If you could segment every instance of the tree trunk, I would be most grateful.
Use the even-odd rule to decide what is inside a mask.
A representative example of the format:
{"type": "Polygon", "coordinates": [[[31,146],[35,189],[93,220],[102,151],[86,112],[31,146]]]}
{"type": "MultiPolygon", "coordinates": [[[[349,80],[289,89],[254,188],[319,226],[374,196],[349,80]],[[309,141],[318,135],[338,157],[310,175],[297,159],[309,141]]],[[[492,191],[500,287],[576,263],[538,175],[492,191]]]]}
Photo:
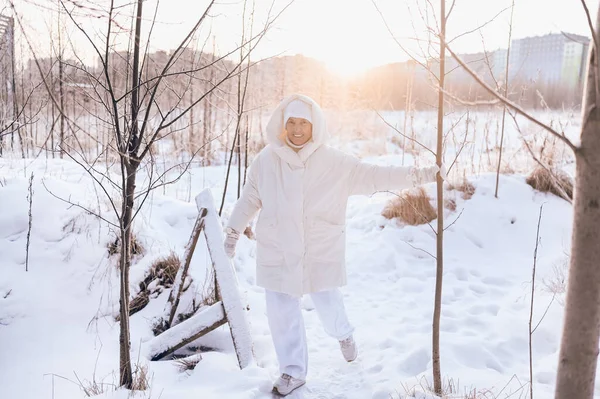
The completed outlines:
{"type": "MultiPolygon", "coordinates": [[[[442,392],[440,354],[440,325],[443,273],[443,237],[444,225],[443,214],[444,210],[443,197],[443,181],[438,173],[437,178],[437,220],[436,273],[435,296],[433,321],[432,344],[434,390],[436,394],[441,396],[442,392]]],[[[444,46],[446,27],[446,23],[445,0],[441,0],[441,6],[440,15],[441,25],[439,85],[438,100],[438,113],[437,140],[436,161],[439,167],[442,163],[442,157],[444,134],[443,130],[444,104],[445,60],[445,46],[444,46]]]]}
{"type": "MultiPolygon", "coordinates": [[[[590,52],[583,104],[583,116],[580,148],[576,153],[576,165],[573,230],[570,265],[568,280],[565,313],[560,351],[555,395],[555,399],[593,399],[600,333],[600,268],[598,264],[600,257],[600,247],[598,243],[598,229],[600,225],[600,158],[597,154],[600,150],[600,112],[597,89],[600,79],[598,60],[598,53],[593,40],[590,44],[590,52]]],[[[599,8],[596,24],[595,37],[600,36],[600,10],[599,8]]]]}
{"type": "MultiPolygon", "coordinates": [[[[193,157],[196,151],[197,146],[196,145],[196,141],[194,135],[194,126],[195,122],[194,107],[192,106],[194,99],[194,82],[193,79],[190,85],[189,100],[192,107],[189,112],[190,116],[188,141],[188,145],[189,157],[193,157]]],[[[192,58],[190,69],[194,69],[193,60],[192,58]]]]}
{"type": "Polygon", "coordinates": [[[140,141],[138,123],[139,101],[139,82],[140,42],[142,18],[142,10],[143,0],[137,0],[137,12],[135,28],[135,39],[133,53],[132,87],[131,100],[131,132],[128,139],[126,155],[121,155],[121,164],[125,174],[123,181],[122,195],[123,203],[121,219],[121,247],[120,270],[121,274],[120,305],[120,386],[124,386],[128,389],[132,388],[132,374],[130,346],[129,311],[129,271],[131,263],[131,234],[136,182],[136,174],[139,163],[137,155],[140,141]]]}
{"type": "Polygon", "coordinates": [[[222,214],[223,209],[227,191],[229,180],[231,168],[231,165],[233,157],[233,154],[238,136],[238,134],[234,135],[234,140],[231,148],[228,165],[226,175],[223,194],[221,203],[219,211],[219,216],[223,215],[222,214]]]}
{"type": "Polygon", "coordinates": [[[60,30],[59,28],[58,41],[58,63],[59,75],[58,79],[59,87],[59,94],[60,116],[60,121],[59,144],[60,150],[59,155],[62,160],[64,153],[64,143],[65,123],[64,90],[64,74],[62,54],[62,44],[60,30]]]}
{"type": "Polygon", "coordinates": [[[249,117],[250,116],[246,115],[245,134],[245,141],[244,162],[244,172],[243,185],[247,184],[246,183],[248,167],[248,153],[249,131],[249,117]]]}
{"type": "Polygon", "coordinates": [[[135,190],[136,172],[137,166],[131,164],[127,164],[126,169],[127,174],[123,191],[124,201],[122,218],[121,223],[121,245],[120,268],[120,357],[120,386],[124,386],[130,390],[133,382],[130,351],[129,306],[129,271],[131,263],[131,244],[132,236],[131,232],[135,190]]]}

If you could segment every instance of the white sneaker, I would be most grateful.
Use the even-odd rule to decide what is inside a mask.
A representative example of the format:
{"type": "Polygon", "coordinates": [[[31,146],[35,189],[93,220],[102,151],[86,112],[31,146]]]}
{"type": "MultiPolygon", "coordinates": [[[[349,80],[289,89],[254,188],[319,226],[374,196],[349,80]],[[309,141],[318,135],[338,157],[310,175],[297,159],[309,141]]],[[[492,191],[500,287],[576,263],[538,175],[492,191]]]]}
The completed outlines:
{"type": "Polygon", "coordinates": [[[277,393],[281,395],[287,395],[296,389],[305,384],[305,380],[295,378],[289,375],[284,373],[278,379],[274,385],[273,392],[277,393]]]}
{"type": "Polygon", "coordinates": [[[353,362],[357,357],[357,353],[358,353],[356,344],[352,335],[346,339],[339,341],[342,354],[347,362],[353,362]]]}

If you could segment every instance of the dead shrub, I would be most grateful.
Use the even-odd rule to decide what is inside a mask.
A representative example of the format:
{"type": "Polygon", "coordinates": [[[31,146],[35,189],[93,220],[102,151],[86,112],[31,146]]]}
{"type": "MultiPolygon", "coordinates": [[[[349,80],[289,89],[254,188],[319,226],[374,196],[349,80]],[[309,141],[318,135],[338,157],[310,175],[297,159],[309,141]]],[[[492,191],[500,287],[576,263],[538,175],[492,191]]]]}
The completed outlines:
{"type": "Polygon", "coordinates": [[[97,381],[94,373],[91,381],[85,379],[82,381],[76,373],[74,373],[77,381],[77,384],[87,397],[92,397],[116,390],[117,386],[113,383],[106,383],[102,381],[97,381]]]}
{"type": "Polygon", "coordinates": [[[515,169],[510,163],[506,163],[501,166],[501,174],[512,175],[510,174],[515,174],[515,169]]]}
{"type": "Polygon", "coordinates": [[[136,364],[136,369],[133,373],[132,390],[143,391],[148,390],[151,385],[149,376],[148,375],[148,367],[145,365],[141,366],[138,364],[136,364]]]}
{"type": "Polygon", "coordinates": [[[180,323],[190,318],[197,313],[199,309],[206,307],[212,306],[218,302],[218,298],[217,291],[215,288],[215,281],[214,274],[211,269],[208,269],[202,290],[201,295],[198,301],[196,301],[196,297],[192,299],[191,309],[187,312],[177,314],[177,318],[180,323]]]}
{"type": "Polygon", "coordinates": [[[566,294],[567,282],[570,258],[566,255],[553,264],[553,273],[550,277],[543,279],[544,287],[546,292],[550,293],[558,297],[557,300],[561,305],[564,305],[564,295],[566,294]]]}
{"type": "Polygon", "coordinates": [[[165,318],[159,318],[153,323],[152,328],[152,329],[154,336],[157,336],[168,330],[167,321],[163,319],[165,318]]]}
{"type": "Polygon", "coordinates": [[[181,264],[179,257],[173,251],[169,256],[157,259],[152,265],[148,274],[139,285],[139,293],[130,303],[130,316],[141,310],[149,303],[151,298],[157,297],[164,289],[171,288],[181,264]]]}
{"type": "Polygon", "coordinates": [[[548,192],[566,200],[571,201],[573,198],[573,179],[564,171],[557,169],[549,169],[542,167],[537,167],[530,173],[526,179],[527,184],[536,190],[543,192],[548,192]]]}
{"type": "Polygon", "coordinates": [[[196,314],[198,310],[202,307],[201,305],[197,304],[195,298],[192,301],[191,308],[189,311],[177,314],[177,319],[179,323],[189,319],[196,314]]]}
{"type": "Polygon", "coordinates": [[[200,301],[201,306],[211,306],[216,303],[217,303],[219,295],[216,286],[216,280],[214,271],[213,267],[206,270],[206,275],[202,289],[200,301]]]}
{"type": "Polygon", "coordinates": [[[451,211],[455,211],[457,207],[456,201],[454,199],[448,198],[444,200],[444,207],[447,209],[451,211]]]}
{"type": "MultiPolygon", "coordinates": [[[[501,397],[488,389],[477,389],[473,387],[468,387],[464,386],[461,390],[461,385],[459,380],[454,380],[453,378],[443,377],[442,381],[442,392],[441,399],[493,399],[501,397]]],[[[416,398],[434,397],[432,396],[435,391],[432,382],[426,377],[421,377],[415,385],[411,386],[405,384],[401,384],[405,392],[405,396],[398,395],[393,397],[395,399],[400,399],[405,397],[416,398]]],[[[523,391],[526,386],[521,383],[517,391],[523,391]]],[[[437,394],[435,397],[438,398],[437,394]]]]}
{"type": "MultiPolygon", "coordinates": [[[[131,237],[131,255],[143,255],[144,251],[143,247],[139,241],[138,241],[136,236],[132,232],[131,237]]],[[[119,253],[121,247],[120,242],[120,238],[121,237],[117,236],[114,241],[108,244],[108,252],[109,256],[115,255],[119,253]]]]}
{"type": "Polygon", "coordinates": [[[160,258],[155,261],[151,267],[149,275],[145,279],[140,285],[140,289],[145,289],[156,279],[158,279],[160,285],[166,288],[171,287],[181,265],[181,262],[178,256],[173,251],[166,257],[160,258]]]}
{"type": "Polygon", "coordinates": [[[465,200],[471,199],[474,194],[476,190],[475,186],[470,182],[468,180],[464,180],[461,184],[454,187],[454,189],[462,193],[462,198],[465,200]]]}
{"type": "Polygon", "coordinates": [[[418,187],[419,188],[404,191],[395,198],[389,201],[384,208],[381,214],[388,219],[398,218],[405,223],[411,225],[418,225],[430,222],[436,218],[437,214],[430,202],[430,198],[424,188],[418,187]]]}

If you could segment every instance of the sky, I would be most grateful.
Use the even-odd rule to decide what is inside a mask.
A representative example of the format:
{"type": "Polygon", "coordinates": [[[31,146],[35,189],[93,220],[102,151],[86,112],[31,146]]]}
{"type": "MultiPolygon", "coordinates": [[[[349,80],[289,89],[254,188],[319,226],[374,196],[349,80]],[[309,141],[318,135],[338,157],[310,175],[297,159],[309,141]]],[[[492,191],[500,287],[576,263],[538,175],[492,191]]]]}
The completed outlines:
{"type": "MultiPolygon", "coordinates": [[[[407,51],[421,59],[426,51],[427,36],[424,18],[435,28],[441,0],[256,0],[247,0],[245,17],[248,22],[254,16],[254,33],[258,32],[268,18],[268,11],[272,10],[272,17],[285,8],[256,49],[253,59],[260,59],[277,55],[303,54],[321,60],[332,70],[343,75],[353,75],[375,66],[408,59],[407,51]]],[[[507,47],[511,6],[511,0],[457,0],[447,24],[448,38],[460,37],[451,43],[454,51],[466,53],[507,47]]],[[[562,31],[590,36],[585,13],[580,0],[515,0],[512,38],[518,38],[562,31]]],[[[144,0],[145,38],[155,10],[157,15],[152,32],[151,49],[174,49],[207,6],[208,0],[163,0],[157,5],[157,0],[144,0]]],[[[210,38],[214,37],[217,52],[225,53],[240,44],[241,35],[243,0],[222,0],[215,4],[196,42],[198,46],[206,45],[210,49],[213,45],[210,38]]],[[[15,4],[28,34],[41,53],[48,45],[50,26],[56,26],[57,16],[46,8],[40,8],[40,4],[56,7],[57,1],[47,0],[18,0],[15,4]]],[[[101,39],[92,32],[105,32],[106,19],[78,15],[78,20],[92,35],[96,43],[101,39]]],[[[67,32],[78,49],[85,48],[86,57],[93,57],[91,47],[72,24],[67,32]]],[[[599,0],[585,0],[595,21],[599,0]]],[[[104,0],[78,0],[79,4],[93,4],[97,7],[108,2],[104,0]]],[[[122,8],[122,21],[126,21],[132,9],[122,8]]],[[[119,40],[124,47],[127,38],[124,34],[119,40]]],[[[447,11],[453,0],[446,0],[447,11]]],[[[124,31],[131,23],[123,22],[124,31]]]]}

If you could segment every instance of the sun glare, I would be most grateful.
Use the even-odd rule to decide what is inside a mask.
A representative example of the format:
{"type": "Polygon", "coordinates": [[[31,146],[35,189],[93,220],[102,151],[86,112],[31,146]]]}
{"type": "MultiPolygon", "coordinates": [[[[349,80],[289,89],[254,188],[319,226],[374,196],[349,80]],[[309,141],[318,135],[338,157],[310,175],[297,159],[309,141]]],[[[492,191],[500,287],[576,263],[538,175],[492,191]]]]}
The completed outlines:
{"type": "Polygon", "coordinates": [[[400,50],[396,45],[391,45],[393,41],[382,22],[381,17],[370,1],[355,1],[329,0],[325,2],[314,0],[305,0],[294,8],[290,9],[288,14],[280,22],[284,38],[278,33],[279,40],[283,41],[291,54],[299,53],[321,60],[334,73],[344,77],[351,77],[359,74],[374,66],[383,64],[395,58],[400,50]],[[374,37],[385,38],[374,42],[374,37]]]}

